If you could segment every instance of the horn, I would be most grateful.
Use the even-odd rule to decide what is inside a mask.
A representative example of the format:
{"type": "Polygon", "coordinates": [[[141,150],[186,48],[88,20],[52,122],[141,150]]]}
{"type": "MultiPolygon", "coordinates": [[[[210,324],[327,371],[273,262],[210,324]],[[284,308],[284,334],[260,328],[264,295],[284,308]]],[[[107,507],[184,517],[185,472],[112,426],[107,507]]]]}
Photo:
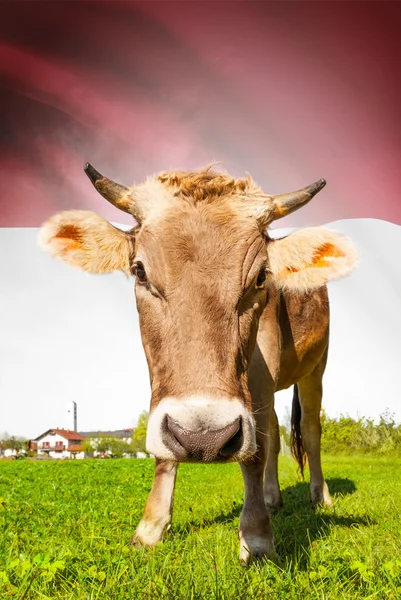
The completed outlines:
{"type": "Polygon", "coordinates": [[[306,187],[296,191],[271,197],[273,204],[269,220],[275,220],[286,216],[305,205],[326,185],[326,179],[320,179],[320,180],[306,187]]]}
{"type": "Polygon", "coordinates": [[[127,213],[132,214],[131,210],[132,202],[131,193],[132,195],[132,189],[115,182],[103,176],[90,164],[86,163],[84,167],[84,171],[91,181],[96,190],[107,200],[113,205],[127,213]]]}

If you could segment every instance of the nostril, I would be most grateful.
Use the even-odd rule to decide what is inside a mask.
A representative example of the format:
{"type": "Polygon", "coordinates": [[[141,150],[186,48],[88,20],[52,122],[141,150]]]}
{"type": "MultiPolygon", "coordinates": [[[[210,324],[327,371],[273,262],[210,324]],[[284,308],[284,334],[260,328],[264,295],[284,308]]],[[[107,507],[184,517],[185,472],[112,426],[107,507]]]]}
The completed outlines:
{"type": "Polygon", "coordinates": [[[237,431],[233,433],[232,437],[228,440],[220,450],[219,454],[224,457],[228,457],[233,455],[241,449],[243,442],[242,419],[240,419],[237,431]]]}
{"type": "Polygon", "coordinates": [[[186,438],[190,432],[186,430],[173,421],[169,415],[166,415],[166,425],[169,432],[180,445],[184,448],[186,448],[186,438]]]}
{"type": "Polygon", "coordinates": [[[162,435],[165,442],[177,459],[182,460],[186,458],[187,454],[187,450],[185,446],[185,442],[180,434],[180,429],[183,433],[186,431],[181,428],[167,415],[166,415],[162,424],[162,435]]]}

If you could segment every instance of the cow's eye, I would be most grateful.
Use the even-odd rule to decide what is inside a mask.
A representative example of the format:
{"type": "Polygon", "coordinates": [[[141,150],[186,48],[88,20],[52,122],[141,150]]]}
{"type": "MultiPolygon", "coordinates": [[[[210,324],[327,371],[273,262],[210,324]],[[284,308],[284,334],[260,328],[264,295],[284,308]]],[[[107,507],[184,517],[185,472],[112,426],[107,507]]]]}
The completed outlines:
{"type": "Polygon", "coordinates": [[[264,283],[266,279],[266,269],[264,266],[260,271],[257,278],[256,283],[256,288],[262,288],[264,283]]]}
{"type": "Polygon", "coordinates": [[[147,277],[146,272],[142,263],[138,262],[135,269],[135,274],[139,283],[143,284],[147,283],[147,277]]]}

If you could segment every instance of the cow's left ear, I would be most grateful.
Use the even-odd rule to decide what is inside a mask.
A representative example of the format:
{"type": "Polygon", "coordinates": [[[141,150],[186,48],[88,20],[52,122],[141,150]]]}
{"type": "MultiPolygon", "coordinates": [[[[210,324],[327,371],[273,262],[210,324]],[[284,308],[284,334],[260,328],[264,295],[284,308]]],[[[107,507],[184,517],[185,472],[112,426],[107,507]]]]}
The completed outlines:
{"type": "Polygon", "coordinates": [[[123,270],[127,275],[131,274],[130,260],[134,250],[134,235],[132,231],[125,232],[113,226],[105,219],[90,211],[80,210],[62,211],[53,216],[44,223],[39,233],[38,243],[41,247],[62,260],[73,266],[88,272],[97,274],[110,273],[117,270],[123,270]]]}
{"type": "Polygon", "coordinates": [[[353,243],[343,234],[323,228],[306,228],[295,232],[284,238],[268,241],[267,250],[269,258],[270,268],[277,286],[282,289],[304,291],[315,289],[321,287],[331,280],[338,279],[349,275],[358,263],[358,253],[353,243]]]}

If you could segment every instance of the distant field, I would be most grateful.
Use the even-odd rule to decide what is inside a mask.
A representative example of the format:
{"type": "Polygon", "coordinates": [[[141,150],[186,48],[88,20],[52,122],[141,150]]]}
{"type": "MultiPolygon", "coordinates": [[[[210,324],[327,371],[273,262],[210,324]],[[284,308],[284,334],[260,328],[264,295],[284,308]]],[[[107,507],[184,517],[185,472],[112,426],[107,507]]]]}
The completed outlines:
{"type": "Polygon", "coordinates": [[[127,545],[139,518],[152,483],[153,465],[151,460],[72,461],[68,462],[0,461],[0,598],[31,599],[170,599],[307,599],[395,599],[401,597],[401,460],[348,457],[324,457],[324,469],[335,503],[334,509],[310,510],[307,500],[307,485],[298,481],[294,462],[289,458],[281,458],[280,476],[285,508],[273,517],[278,558],[275,563],[265,560],[245,568],[239,564],[237,530],[242,501],[242,479],[238,465],[182,465],[179,471],[172,531],[168,533],[163,543],[153,550],[136,550],[127,545]]]}

